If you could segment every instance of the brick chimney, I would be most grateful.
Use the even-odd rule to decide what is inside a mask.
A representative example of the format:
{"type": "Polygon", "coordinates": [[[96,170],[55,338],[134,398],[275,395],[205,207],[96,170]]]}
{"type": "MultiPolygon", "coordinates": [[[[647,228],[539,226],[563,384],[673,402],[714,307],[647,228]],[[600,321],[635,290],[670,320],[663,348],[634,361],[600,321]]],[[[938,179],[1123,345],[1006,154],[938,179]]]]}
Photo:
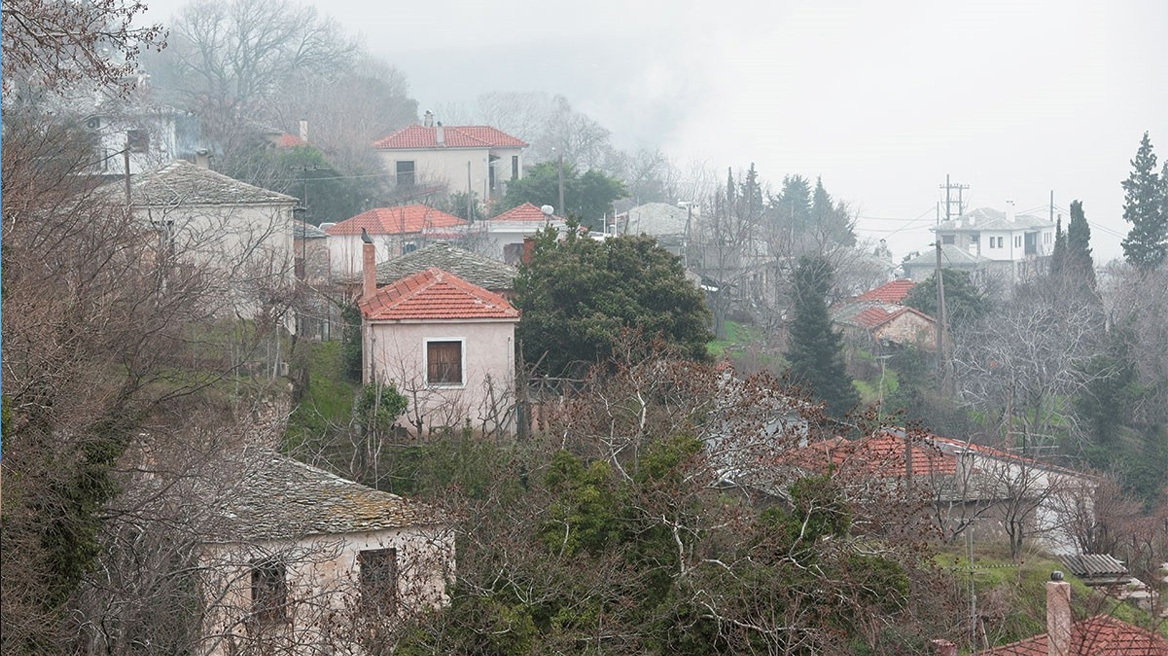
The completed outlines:
{"type": "Polygon", "coordinates": [[[523,243],[522,256],[521,260],[523,264],[530,264],[534,253],[535,241],[533,237],[525,235],[523,243]]]}
{"type": "Polygon", "coordinates": [[[365,229],[362,227],[362,276],[363,280],[362,291],[362,299],[370,299],[376,292],[377,288],[376,279],[376,254],[375,245],[365,229]]]}
{"type": "Polygon", "coordinates": [[[211,155],[210,150],[206,149],[201,149],[196,151],[195,158],[195,165],[201,168],[209,169],[210,165],[211,155]]]}
{"type": "Polygon", "coordinates": [[[1071,656],[1072,615],[1071,610],[1071,588],[1069,583],[1063,580],[1063,572],[1054,570],[1051,575],[1051,580],[1046,583],[1047,609],[1047,650],[1048,656],[1071,656]]]}
{"type": "Polygon", "coordinates": [[[942,639],[936,639],[931,641],[933,656],[958,656],[958,649],[956,644],[950,641],[942,639]]]}

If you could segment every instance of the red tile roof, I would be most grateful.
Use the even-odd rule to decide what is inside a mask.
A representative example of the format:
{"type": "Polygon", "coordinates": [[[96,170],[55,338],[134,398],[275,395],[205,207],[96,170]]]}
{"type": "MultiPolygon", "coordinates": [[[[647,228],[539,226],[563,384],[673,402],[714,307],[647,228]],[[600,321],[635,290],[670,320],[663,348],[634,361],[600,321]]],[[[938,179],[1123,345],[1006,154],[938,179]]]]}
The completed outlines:
{"type": "MultiPolygon", "coordinates": [[[[852,470],[884,477],[903,477],[905,472],[905,438],[887,433],[879,433],[857,440],[849,440],[839,437],[819,442],[790,452],[783,461],[790,464],[815,471],[824,471],[831,465],[840,470],[852,470]]],[[[952,474],[957,472],[956,458],[926,444],[915,443],[911,446],[913,475],[952,474]]]]}
{"type": "Polygon", "coordinates": [[[465,221],[455,216],[421,204],[415,204],[384,208],[380,208],[369,210],[326,229],[328,235],[358,235],[363,227],[372,235],[403,234],[420,233],[426,228],[444,228],[466,225],[465,221]]]}
{"type": "Polygon", "coordinates": [[[852,299],[854,301],[870,301],[894,304],[900,304],[908,293],[916,284],[916,283],[908,279],[897,279],[879,286],[866,292],[852,299]]]}
{"type": "Polygon", "coordinates": [[[307,146],[308,142],[302,139],[298,136],[290,133],[283,133],[276,139],[276,145],[280,148],[290,148],[302,146],[307,146]]]}
{"type": "Polygon", "coordinates": [[[905,314],[914,314],[931,323],[935,322],[933,318],[912,308],[904,307],[890,310],[888,306],[875,305],[866,308],[852,316],[849,321],[870,330],[885,324],[905,314]]]}
{"type": "MultiPolygon", "coordinates": [[[[546,222],[550,217],[544,215],[540,208],[529,202],[526,202],[518,206],[494,217],[490,220],[496,221],[535,222],[546,222]]],[[[552,215],[549,219],[557,221],[564,220],[560,217],[552,215]]]]}
{"type": "Polygon", "coordinates": [[[400,149],[457,148],[494,148],[501,147],[518,148],[527,147],[527,143],[490,126],[443,126],[444,144],[439,144],[437,138],[437,126],[429,127],[414,123],[373,143],[373,148],[388,150],[400,149]]]}
{"type": "Polygon", "coordinates": [[[437,268],[432,267],[380,288],[371,298],[360,300],[359,307],[366,318],[372,320],[432,320],[519,319],[519,311],[501,296],[470,283],[450,273],[437,268]]]}
{"type": "MultiPolygon", "coordinates": [[[[1124,621],[1105,615],[1101,615],[1075,622],[1072,626],[1072,638],[1069,656],[1168,656],[1168,639],[1124,621]]],[[[1024,640],[977,653],[983,656],[1048,656],[1048,637],[1046,633],[1024,640]]]]}

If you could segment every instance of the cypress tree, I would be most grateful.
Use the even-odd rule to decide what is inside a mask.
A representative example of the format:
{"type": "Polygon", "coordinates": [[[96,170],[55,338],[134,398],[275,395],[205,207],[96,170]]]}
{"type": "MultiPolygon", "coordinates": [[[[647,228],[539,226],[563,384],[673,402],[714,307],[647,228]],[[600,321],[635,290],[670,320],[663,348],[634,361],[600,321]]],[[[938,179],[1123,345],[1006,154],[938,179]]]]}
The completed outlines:
{"type": "Polygon", "coordinates": [[[1157,268],[1168,258],[1168,214],[1165,210],[1165,187],[1156,168],[1156,158],[1148,133],[1145,132],[1136,156],[1131,162],[1133,169],[1128,178],[1122,184],[1125,194],[1123,218],[1133,225],[1122,243],[1126,260],[1140,269],[1149,270],[1157,268]]]}
{"type": "Polygon", "coordinates": [[[1076,282],[1088,288],[1093,292],[1096,287],[1095,273],[1090,245],[1090,228],[1085,217],[1081,201],[1076,200],[1071,203],[1070,210],[1071,216],[1066,235],[1066,269],[1076,282]]]}
{"type": "Polygon", "coordinates": [[[1066,234],[1062,228],[1060,215],[1056,223],[1056,231],[1050,265],[1050,273],[1053,278],[1060,279],[1066,274],[1067,246],[1067,241],[1066,234]]]}
{"type": "Polygon", "coordinates": [[[839,418],[854,407],[860,399],[847,374],[844,360],[841,335],[833,330],[826,300],[831,283],[832,270],[830,265],[823,257],[800,257],[794,276],[794,319],[790,331],[787,358],[790,363],[792,377],[796,383],[803,385],[817,398],[827,403],[828,413],[839,418]]]}

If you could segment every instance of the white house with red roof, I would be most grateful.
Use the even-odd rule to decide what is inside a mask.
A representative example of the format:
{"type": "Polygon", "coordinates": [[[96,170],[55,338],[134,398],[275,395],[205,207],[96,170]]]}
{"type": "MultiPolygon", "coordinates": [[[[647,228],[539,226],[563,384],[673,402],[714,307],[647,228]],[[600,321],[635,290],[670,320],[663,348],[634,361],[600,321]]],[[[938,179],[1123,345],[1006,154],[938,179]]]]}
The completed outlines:
{"type": "Polygon", "coordinates": [[[474,246],[477,251],[510,265],[517,265],[522,261],[524,240],[544,228],[552,227],[561,232],[566,229],[566,220],[554,214],[551,206],[538,207],[528,201],[487,220],[476,222],[468,231],[468,236],[475,242],[474,246]]]}
{"type": "Polygon", "coordinates": [[[376,248],[376,262],[381,263],[417,249],[433,236],[434,231],[458,230],[467,224],[463,219],[425,205],[412,204],[385,208],[372,209],[339,223],[322,226],[327,234],[330,265],[334,276],[343,279],[357,278],[361,275],[362,259],[362,228],[371,237],[376,248]]]}
{"type": "Polygon", "coordinates": [[[429,268],[375,290],[374,272],[367,272],[360,307],[363,318],[363,380],[367,383],[378,381],[394,384],[409,400],[409,408],[403,422],[421,433],[437,427],[462,427],[467,420],[484,431],[509,429],[515,364],[515,328],[521,313],[503,297],[438,268],[429,268]]]}
{"type": "Polygon", "coordinates": [[[490,126],[478,125],[445,126],[440,122],[435,122],[433,114],[428,110],[422,123],[408,126],[375,142],[373,146],[392,182],[398,189],[407,190],[416,186],[444,185],[449,191],[471,191],[486,203],[503,194],[506,182],[523,177],[523,150],[529,145],[522,140],[490,126]]]}

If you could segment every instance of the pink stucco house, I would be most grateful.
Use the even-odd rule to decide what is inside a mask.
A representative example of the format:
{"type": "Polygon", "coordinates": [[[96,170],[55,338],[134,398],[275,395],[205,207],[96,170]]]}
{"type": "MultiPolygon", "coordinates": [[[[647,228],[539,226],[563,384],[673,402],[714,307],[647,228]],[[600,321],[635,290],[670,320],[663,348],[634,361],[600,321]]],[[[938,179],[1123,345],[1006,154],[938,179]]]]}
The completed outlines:
{"type": "Polygon", "coordinates": [[[422,434],[438,427],[462,427],[469,420],[473,428],[487,432],[506,428],[510,423],[510,409],[514,407],[513,390],[515,362],[514,330],[521,314],[505,298],[439,268],[429,268],[377,289],[372,262],[367,265],[360,308],[363,318],[363,378],[366,383],[381,382],[394,384],[409,400],[409,408],[401,423],[422,434]]]}

